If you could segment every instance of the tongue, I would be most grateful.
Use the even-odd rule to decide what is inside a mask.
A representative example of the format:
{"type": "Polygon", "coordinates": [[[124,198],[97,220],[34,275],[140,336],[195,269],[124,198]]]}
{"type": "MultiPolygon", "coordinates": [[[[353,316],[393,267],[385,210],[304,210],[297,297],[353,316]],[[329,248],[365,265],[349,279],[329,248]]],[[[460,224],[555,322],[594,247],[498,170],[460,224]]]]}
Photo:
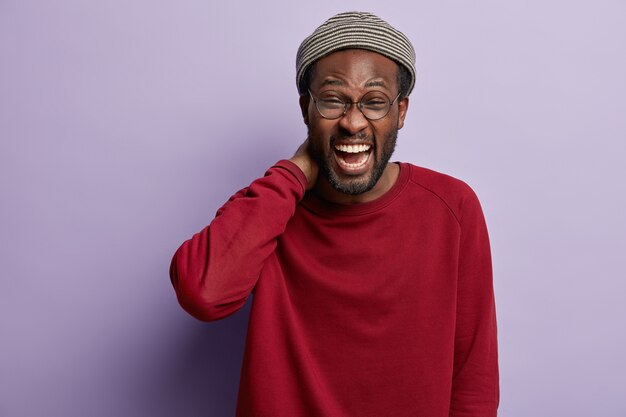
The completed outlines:
{"type": "Polygon", "coordinates": [[[353,164],[359,163],[362,159],[364,155],[364,152],[356,153],[339,152],[340,155],[343,160],[348,163],[353,164]]]}

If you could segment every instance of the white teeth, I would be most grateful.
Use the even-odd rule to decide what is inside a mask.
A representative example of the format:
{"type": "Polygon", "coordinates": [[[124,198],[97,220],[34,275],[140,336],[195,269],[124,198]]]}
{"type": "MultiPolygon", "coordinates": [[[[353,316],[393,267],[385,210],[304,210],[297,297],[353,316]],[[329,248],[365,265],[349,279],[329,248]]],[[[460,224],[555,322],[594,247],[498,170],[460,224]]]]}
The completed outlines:
{"type": "Polygon", "coordinates": [[[342,152],[351,153],[358,153],[368,151],[371,147],[371,145],[362,144],[356,145],[349,145],[342,144],[338,145],[335,145],[335,149],[342,152]]]}

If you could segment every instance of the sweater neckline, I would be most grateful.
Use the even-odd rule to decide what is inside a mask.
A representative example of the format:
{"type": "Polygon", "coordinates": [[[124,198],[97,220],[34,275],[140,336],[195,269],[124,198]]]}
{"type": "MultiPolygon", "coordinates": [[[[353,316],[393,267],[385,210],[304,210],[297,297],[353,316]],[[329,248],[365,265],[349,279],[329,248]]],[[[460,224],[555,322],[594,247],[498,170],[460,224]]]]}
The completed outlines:
{"type": "Polygon", "coordinates": [[[408,183],[410,167],[407,163],[399,162],[394,162],[398,164],[400,169],[398,178],[389,190],[377,199],[365,203],[353,204],[343,204],[331,202],[325,200],[311,192],[306,193],[301,203],[305,207],[310,210],[319,214],[348,216],[368,214],[381,209],[385,207],[395,200],[408,183]]]}

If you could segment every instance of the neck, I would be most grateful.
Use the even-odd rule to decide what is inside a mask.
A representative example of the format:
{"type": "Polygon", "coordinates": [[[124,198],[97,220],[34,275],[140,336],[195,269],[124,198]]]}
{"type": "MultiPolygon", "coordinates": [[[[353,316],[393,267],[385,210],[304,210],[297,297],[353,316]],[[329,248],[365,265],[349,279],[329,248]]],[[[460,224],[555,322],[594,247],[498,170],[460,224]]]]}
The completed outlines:
{"type": "Polygon", "coordinates": [[[320,177],[313,190],[319,197],[329,202],[348,205],[365,203],[379,198],[392,188],[399,176],[400,169],[398,164],[394,163],[388,163],[381,177],[372,189],[362,194],[354,195],[345,194],[334,189],[326,179],[320,177]]]}

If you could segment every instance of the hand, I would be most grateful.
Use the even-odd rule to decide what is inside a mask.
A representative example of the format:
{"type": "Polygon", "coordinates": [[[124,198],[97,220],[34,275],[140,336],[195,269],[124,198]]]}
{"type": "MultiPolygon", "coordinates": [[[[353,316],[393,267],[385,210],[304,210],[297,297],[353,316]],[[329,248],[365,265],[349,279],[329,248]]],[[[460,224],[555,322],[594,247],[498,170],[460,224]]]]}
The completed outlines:
{"type": "Polygon", "coordinates": [[[310,155],[309,150],[309,139],[307,138],[299,147],[294,155],[294,156],[289,160],[294,163],[302,170],[305,175],[307,179],[307,190],[311,189],[316,185],[319,168],[317,164],[314,160],[310,155]]]}

